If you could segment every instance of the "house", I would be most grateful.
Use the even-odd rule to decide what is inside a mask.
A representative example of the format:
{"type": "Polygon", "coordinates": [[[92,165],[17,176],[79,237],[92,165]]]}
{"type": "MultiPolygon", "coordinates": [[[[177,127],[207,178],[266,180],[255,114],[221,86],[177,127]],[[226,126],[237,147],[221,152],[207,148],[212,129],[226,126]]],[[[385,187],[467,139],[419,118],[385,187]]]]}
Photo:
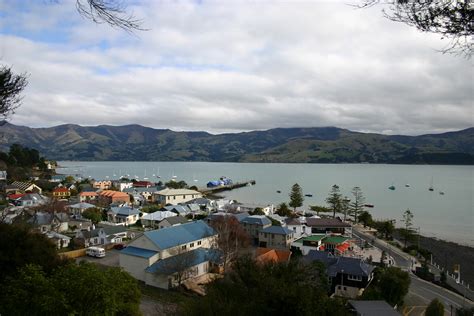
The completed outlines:
{"type": "Polygon", "coordinates": [[[164,228],[178,225],[183,224],[188,222],[188,219],[184,218],[186,217],[178,216],[174,216],[172,217],[168,217],[163,220],[159,223],[159,227],[160,229],[164,228]]]}
{"type": "Polygon", "coordinates": [[[259,238],[259,231],[272,225],[271,222],[266,216],[262,215],[250,215],[252,216],[248,216],[240,221],[243,226],[245,230],[250,236],[251,237],[254,244],[258,244],[259,238]]]}
{"type": "Polygon", "coordinates": [[[248,213],[232,213],[219,212],[211,214],[205,219],[208,223],[209,223],[219,218],[229,216],[236,218],[239,223],[241,223],[243,219],[244,219],[250,216],[249,215],[248,213]]]}
{"type": "Polygon", "coordinates": [[[72,205],[67,206],[70,210],[70,214],[74,216],[76,218],[81,218],[82,216],[82,214],[85,210],[96,207],[95,205],[88,203],[84,202],[80,202],[72,205]]]}
{"type": "Polygon", "coordinates": [[[195,221],[176,226],[150,231],[144,232],[144,234],[133,241],[124,249],[120,251],[119,256],[120,267],[121,267],[137,279],[142,281],[149,285],[165,289],[178,285],[179,279],[184,280],[202,276],[210,272],[213,266],[219,263],[220,256],[216,255],[216,251],[210,248],[215,245],[217,238],[217,233],[209,226],[202,221],[195,221]]]}
{"type": "Polygon", "coordinates": [[[50,231],[46,233],[46,235],[49,239],[53,241],[57,248],[58,249],[64,248],[68,247],[71,240],[71,238],[62,234],[57,233],[52,231],[50,231]]]}
{"type": "Polygon", "coordinates": [[[132,188],[133,186],[133,182],[129,181],[119,180],[112,180],[112,186],[118,189],[118,190],[123,192],[125,189],[132,188]]]}
{"type": "Polygon", "coordinates": [[[78,231],[85,230],[91,230],[93,229],[93,225],[92,221],[88,219],[78,218],[71,218],[68,222],[68,229],[73,232],[77,233],[78,231]]]}
{"type": "Polygon", "coordinates": [[[162,211],[170,211],[181,216],[185,216],[191,212],[187,206],[179,205],[169,205],[162,208],[162,211]]]}
{"type": "Polygon", "coordinates": [[[53,175],[49,181],[49,182],[58,183],[59,183],[65,180],[66,176],[67,175],[53,175]]]}
{"type": "Polygon", "coordinates": [[[79,196],[79,201],[82,202],[94,202],[98,200],[98,193],[93,191],[82,191],[84,192],[80,192],[78,196],[79,196]]]}
{"type": "Polygon", "coordinates": [[[47,202],[47,198],[37,193],[29,193],[23,195],[14,202],[15,206],[27,207],[31,207],[41,205],[46,203],[47,202]]]}
{"type": "Polygon", "coordinates": [[[308,236],[312,234],[311,231],[311,227],[307,226],[307,218],[305,217],[301,217],[297,218],[286,218],[285,223],[288,228],[289,229],[293,231],[295,238],[299,238],[303,236],[308,236]]]}
{"type": "Polygon", "coordinates": [[[351,238],[338,235],[335,235],[331,236],[326,236],[322,241],[323,245],[323,249],[321,249],[332,253],[340,256],[344,255],[352,246],[351,238]]]}
{"type": "Polygon", "coordinates": [[[39,212],[35,212],[32,216],[27,222],[32,225],[38,230],[42,233],[45,233],[49,231],[60,232],[64,232],[68,230],[69,215],[62,213],[53,213],[39,212]]]}
{"type": "Polygon", "coordinates": [[[141,213],[138,209],[127,206],[122,206],[124,207],[111,207],[110,211],[107,212],[107,217],[109,222],[116,223],[125,223],[125,225],[132,225],[136,223],[140,218],[141,213]]]}
{"type": "Polygon", "coordinates": [[[10,191],[15,191],[15,188],[21,192],[19,193],[37,193],[41,194],[42,193],[42,189],[38,186],[32,183],[28,182],[26,182],[14,181],[11,185],[7,186],[8,188],[5,189],[7,195],[10,191]]]}
{"type": "Polygon", "coordinates": [[[193,199],[185,203],[188,205],[192,205],[190,204],[197,205],[198,205],[203,212],[208,213],[217,210],[217,204],[215,201],[205,198],[202,197],[200,198],[193,199]]]}
{"type": "Polygon", "coordinates": [[[338,234],[343,235],[347,234],[352,236],[352,226],[348,223],[344,222],[338,218],[315,218],[311,217],[306,220],[308,226],[311,230],[311,234],[338,234]]]}
{"type": "Polygon", "coordinates": [[[258,247],[255,254],[255,259],[257,263],[263,264],[272,263],[288,263],[290,259],[291,255],[291,251],[287,250],[266,248],[258,247]]]}
{"type": "Polygon", "coordinates": [[[98,193],[98,199],[100,203],[109,204],[109,205],[115,203],[130,203],[130,197],[127,193],[116,191],[109,190],[105,190],[98,193]]]}
{"type": "Polygon", "coordinates": [[[17,194],[23,194],[25,193],[16,186],[12,185],[5,185],[3,188],[4,191],[6,195],[17,194]]]}
{"type": "Polygon", "coordinates": [[[134,196],[134,198],[138,195],[142,196],[145,202],[152,202],[154,193],[159,191],[163,189],[162,187],[151,186],[149,187],[137,187],[127,188],[123,190],[122,191],[129,194],[134,196]]]}
{"type": "Polygon", "coordinates": [[[112,181],[108,180],[104,180],[100,181],[93,181],[92,183],[92,187],[96,189],[103,190],[108,190],[112,188],[112,181]]]}
{"type": "Polygon", "coordinates": [[[69,189],[65,187],[57,187],[52,191],[53,197],[57,198],[58,199],[65,199],[69,198],[71,194],[69,189]]]}
{"type": "Polygon", "coordinates": [[[259,232],[259,247],[277,248],[284,249],[289,249],[291,244],[294,241],[293,232],[286,227],[280,226],[272,226],[261,229],[259,232]]]}
{"type": "Polygon", "coordinates": [[[374,267],[360,259],[356,258],[342,257],[334,257],[331,253],[312,250],[304,258],[305,261],[317,261],[322,262],[325,266],[330,285],[330,292],[335,294],[337,296],[341,296],[349,298],[355,298],[361,295],[364,290],[370,283],[373,279],[373,275],[374,267]]]}
{"type": "Polygon", "coordinates": [[[133,187],[140,188],[148,188],[154,186],[154,183],[147,181],[137,181],[133,182],[133,187]]]}
{"type": "Polygon", "coordinates": [[[159,211],[152,213],[145,213],[141,218],[141,222],[143,226],[147,227],[158,228],[160,222],[169,217],[175,217],[177,213],[169,211],[165,210],[166,211],[159,211]]]}
{"type": "Polygon", "coordinates": [[[82,230],[76,233],[76,238],[82,242],[85,247],[110,244],[111,243],[121,243],[124,238],[127,238],[127,232],[125,227],[121,225],[115,226],[103,225],[105,226],[90,230],[82,230]]]}
{"type": "Polygon", "coordinates": [[[171,189],[167,188],[154,193],[153,200],[164,205],[169,204],[176,205],[181,203],[185,203],[191,200],[202,197],[202,194],[198,191],[186,189],[171,189]]]}
{"type": "Polygon", "coordinates": [[[382,315],[387,316],[401,316],[402,314],[400,313],[386,302],[387,301],[377,300],[368,301],[362,300],[350,300],[348,301],[351,311],[351,315],[362,316],[378,316],[382,315]]]}
{"type": "Polygon", "coordinates": [[[240,212],[248,212],[250,213],[255,212],[256,209],[261,209],[265,215],[269,216],[267,215],[273,214],[275,209],[273,204],[269,205],[260,204],[242,203],[238,203],[234,206],[236,206],[236,210],[240,212]]]}
{"type": "Polygon", "coordinates": [[[302,255],[306,255],[312,250],[316,250],[316,251],[324,249],[322,241],[326,236],[327,235],[323,235],[319,234],[321,235],[314,235],[301,237],[292,242],[291,247],[291,249],[294,253],[297,249],[298,250],[300,251],[302,255]]]}

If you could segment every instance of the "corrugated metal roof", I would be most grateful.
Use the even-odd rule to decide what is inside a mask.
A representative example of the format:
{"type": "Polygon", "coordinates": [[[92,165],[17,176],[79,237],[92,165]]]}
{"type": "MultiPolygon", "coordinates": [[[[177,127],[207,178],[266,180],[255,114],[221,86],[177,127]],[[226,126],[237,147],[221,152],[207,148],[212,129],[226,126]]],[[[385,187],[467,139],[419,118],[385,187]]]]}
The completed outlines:
{"type": "Polygon", "coordinates": [[[271,226],[261,230],[262,233],[266,233],[284,235],[289,235],[293,233],[293,232],[286,227],[280,226],[271,226]]]}
{"type": "Polygon", "coordinates": [[[202,221],[200,220],[194,222],[186,223],[181,225],[164,228],[158,230],[148,231],[143,234],[152,241],[155,245],[161,249],[166,249],[191,242],[197,240],[205,238],[210,236],[217,235],[213,228],[212,228],[202,221]]]}
{"type": "Polygon", "coordinates": [[[159,252],[151,250],[140,248],[135,247],[131,246],[128,246],[120,251],[121,254],[123,254],[140,257],[145,258],[149,258],[158,253],[159,252]]]}

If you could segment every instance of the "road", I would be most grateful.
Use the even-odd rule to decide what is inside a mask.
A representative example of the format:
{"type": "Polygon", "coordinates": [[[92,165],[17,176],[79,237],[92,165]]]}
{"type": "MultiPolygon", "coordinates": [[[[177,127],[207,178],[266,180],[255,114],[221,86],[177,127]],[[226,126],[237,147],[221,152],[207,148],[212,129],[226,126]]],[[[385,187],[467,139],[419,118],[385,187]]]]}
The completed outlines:
{"type": "Polygon", "coordinates": [[[426,307],[434,298],[438,298],[445,306],[445,314],[450,315],[450,306],[453,306],[453,309],[463,307],[474,307],[474,302],[448,290],[419,278],[411,272],[412,261],[412,257],[395,247],[381,240],[354,229],[353,232],[356,236],[370,243],[389,254],[394,260],[396,266],[410,273],[411,282],[409,292],[406,298],[406,304],[409,308],[407,312],[408,315],[421,315],[426,307]]]}

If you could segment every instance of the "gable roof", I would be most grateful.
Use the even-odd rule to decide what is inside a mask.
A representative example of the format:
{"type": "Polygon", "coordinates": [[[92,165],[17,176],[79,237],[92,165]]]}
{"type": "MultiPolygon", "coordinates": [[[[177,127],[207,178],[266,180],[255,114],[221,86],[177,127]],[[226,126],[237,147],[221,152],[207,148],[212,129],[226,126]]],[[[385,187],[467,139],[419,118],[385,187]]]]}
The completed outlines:
{"type": "Polygon", "coordinates": [[[276,234],[281,235],[289,235],[293,233],[294,232],[290,230],[286,227],[280,226],[271,226],[261,230],[262,233],[276,234]]]}
{"type": "Polygon", "coordinates": [[[293,218],[289,217],[291,218],[287,218],[285,221],[287,225],[297,226],[298,225],[302,225],[302,224],[298,218],[293,218]]]}
{"type": "Polygon", "coordinates": [[[94,205],[89,203],[81,202],[82,203],[78,203],[70,205],[69,204],[69,208],[80,209],[84,209],[93,208],[96,206],[94,205]]]}
{"type": "Polygon", "coordinates": [[[62,192],[69,192],[69,189],[65,187],[58,187],[54,189],[53,192],[54,193],[59,192],[57,193],[62,192]]]}
{"type": "Polygon", "coordinates": [[[190,212],[188,208],[181,205],[168,205],[170,206],[166,206],[162,209],[168,210],[166,211],[171,211],[175,213],[182,214],[187,214],[190,212]]]}
{"type": "Polygon", "coordinates": [[[264,248],[259,247],[256,251],[256,261],[262,263],[267,263],[271,262],[284,263],[289,261],[291,255],[291,251],[287,250],[280,250],[276,249],[264,248]]]}
{"type": "Polygon", "coordinates": [[[261,226],[271,225],[271,221],[265,216],[263,215],[250,215],[252,216],[247,216],[247,217],[241,220],[241,222],[250,224],[263,225],[261,226]]]}
{"type": "Polygon", "coordinates": [[[320,227],[324,228],[328,227],[333,228],[338,228],[351,227],[351,225],[340,220],[341,219],[333,218],[315,218],[309,217],[311,218],[307,218],[307,226],[316,227],[320,227]]]}
{"type": "Polygon", "coordinates": [[[176,214],[175,212],[167,211],[155,211],[157,212],[150,213],[146,213],[142,216],[142,220],[161,221],[167,218],[176,216],[176,214]]]}
{"type": "Polygon", "coordinates": [[[163,250],[187,243],[197,240],[212,236],[217,235],[213,228],[212,228],[202,221],[200,219],[199,221],[191,222],[176,226],[173,226],[156,230],[148,231],[143,234],[149,239],[159,248],[163,250]]]}
{"type": "Polygon", "coordinates": [[[368,276],[374,270],[373,266],[368,264],[360,259],[356,258],[342,257],[338,257],[336,262],[328,267],[328,275],[335,276],[339,273],[349,274],[359,276],[368,276]]]}
{"type": "Polygon", "coordinates": [[[83,191],[79,193],[79,196],[98,196],[98,193],[94,191],[83,191]]]}
{"type": "Polygon", "coordinates": [[[24,191],[29,188],[29,187],[33,185],[40,188],[32,183],[28,182],[14,181],[11,185],[23,191],[24,191]]]}
{"type": "Polygon", "coordinates": [[[136,215],[140,214],[139,210],[137,209],[126,206],[122,207],[111,207],[111,211],[116,215],[123,216],[127,216],[136,215]]]}
{"type": "Polygon", "coordinates": [[[126,193],[118,191],[109,190],[106,190],[99,192],[99,196],[102,196],[114,198],[129,198],[129,195],[126,193]]]}
{"type": "Polygon", "coordinates": [[[172,216],[174,217],[170,217],[163,219],[165,220],[171,225],[173,225],[187,223],[188,221],[187,219],[181,216],[172,216]]]}

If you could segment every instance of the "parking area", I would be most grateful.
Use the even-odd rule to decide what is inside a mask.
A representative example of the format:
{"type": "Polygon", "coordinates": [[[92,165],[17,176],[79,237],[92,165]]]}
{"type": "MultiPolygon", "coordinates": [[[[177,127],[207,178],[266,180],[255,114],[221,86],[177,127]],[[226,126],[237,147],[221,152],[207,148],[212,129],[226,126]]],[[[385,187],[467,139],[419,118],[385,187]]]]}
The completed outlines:
{"type": "Polygon", "coordinates": [[[119,265],[119,251],[114,249],[112,249],[106,251],[106,256],[102,258],[96,258],[87,256],[81,257],[76,259],[76,263],[77,262],[85,261],[113,267],[118,267],[119,265]]]}

